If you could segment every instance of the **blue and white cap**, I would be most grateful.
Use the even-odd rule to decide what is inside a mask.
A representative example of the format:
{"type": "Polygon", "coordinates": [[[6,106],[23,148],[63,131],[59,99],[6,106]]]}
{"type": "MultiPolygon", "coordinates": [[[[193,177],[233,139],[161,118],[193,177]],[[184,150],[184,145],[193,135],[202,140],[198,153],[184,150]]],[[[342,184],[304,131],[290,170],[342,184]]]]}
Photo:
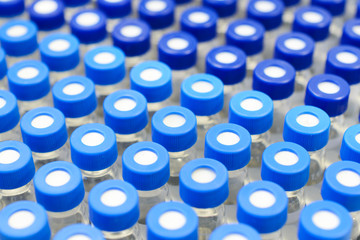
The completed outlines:
{"type": "Polygon", "coordinates": [[[288,111],[285,117],[284,129],[283,134],[283,140],[296,143],[304,147],[308,151],[315,151],[321,149],[326,146],[329,137],[330,127],[330,119],[326,112],[325,112],[319,108],[307,105],[305,106],[299,106],[295,107],[288,111]]]}
{"type": "Polygon", "coordinates": [[[207,158],[211,158],[216,160],[222,163],[226,167],[228,171],[238,170],[244,167],[249,163],[251,156],[251,136],[248,131],[244,128],[236,124],[228,123],[222,123],[224,124],[219,124],[209,129],[205,137],[205,141],[204,156],[207,158]]]}
{"type": "Polygon", "coordinates": [[[141,20],[137,19],[128,18],[121,21],[114,27],[112,34],[113,44],[124,52],[126,56],[130,57],[143,55],[150,50],[150,28],[147,23],[141,20]]]}
{"type": "Polygon", "coordinates": [[[294,20],[292,30],[296,32],[300,32],[304,33],[313,38],[314,41],[323,41],[328,37],[329,33],[329,28],[332,21],[332,17],[330,13],[325,9],[315,6],[305,6],[297,9],[294,15],[294,20]]]}
{"type": "Polygon", "coordinates": [[[248,18],[256,20],[261,23],[265,27],[266,31],[269,31],[278,28],[282,23],[282,17],[284,10],[284,5],[282,1],[278,0],[253,0],[255,1],[250,1],[247,7],[247,16],[248,18]]]}
{"type": "Polygon", "coordinates": [[[81,43],[86,44],[90,44],[99,42],[103,40],[107,37],[106,22],[106,16],[100,10],[94,9],[85,9],[80,11],[73,15],[71,19],[70,24],[71,33],[76,36],[81,43]]]}
{"type": "Polygon", "coordinates": [[[277,142],[267,147],[263,153],[262,159],[261,172],[261,179],[269,181],[276,183],[280,186],[286,191],[294,191],[299,189],[305,186],[308,181],[309,177],[310,167],[310,157],[306,149],[295,143],[289,142],[277,142]]]}
{"type": "Polygon", "coordinates": [[[340,156],[342,160],[347,160],[356,162],[360,163],[360,124],[358,124],[350,127],[346,130],[343,136],[342,142],[340,150],[340,156]]]}
{"type": "Polygon", "coordinates": [[[245,79],[246,73],[246,54],[240,49],[236,47],[224,45],[224,46],[215,47],[207,54],[206,59],[206,73],[211,74],[221,79],[224,85],[231,85],[239,83],[245,79]]]}
{"type": "Polygon", "coordinates": [[[108,46],[100,46],[89,51],[85,54],[84,58],[85,72],[86,76],[92,80],[96,85],[109,85],[118,83],[124,79],[125,75],[125,57],[124,52],[116,47],[108,46]]]}
{"type": "Polygon", "coordinates": [[[31,54],[36,51],[38,47],[37,36],[37,28],[35,24],[30,21],[22,20],[11,20],[1,26],[0,31],[0,39],[1,45],[7,55],[12,56],[19,57],[31,54]]]}
{"type": "Polygon", "coordinates": [[[356,18],[358,19],[351,19],[345,22],[344,26],[343,27],[343,31],[341,39],[341,44],[346,45],[351,45],[360,48],[360,19],[356,18]]]}
{"type": "Polygon", "coordinates": [[[181,31],[173,32],[166,34],[159,40],[158,47],[159,60],[167,64],[171,69],[176,70],[182,70],[187,69],[192,67],[196,64],[197,58],[196,60],[197,54],[197,41],[195,37],[188,33],[181,31]]]}
{"type": "Polygon", "coordinates": [[[352,225],[352,219],[349,213],[345,208],[338,204],[334,202],[330,201],[316,201],[307,206],[302,210],[300,215],[298,235],[299,240],[321,240],[325,239],[332,240],[340,240],[350,239],[351,235],[352,225]]]}
{"type": "Polygon", "coordinates": [[[115,92],[106,97],[103,107],[104,107],[104,116],[105,124],[114,130],[115,134],[131,134],[136,133],[140,131],[145,128],[148,122],[148,118],[147,103],[146,98],[140,93],[136,91],[132,90],[124,89],[115,92]]]}
{"type": "Polygon", "coordinates": [[[147,239],[150,240],[193,240],[198,240],[198,218],[195,212],[191,207],[186,204],[179,202],[173,201],[171,202],[163,202],[154,206],[154,207],[150,209],[146,218],[147,232],[147,239]]]}
{"type": "Polygon", "coordinates": [[[248,225],[239,223],[241,224],[225,224],[220,226],[214,230],[210,236],[209,240],[216,240],[223,239],[221,240],[232,239],[243,239],[248,240],[246,239],[257,240],[261,240],[260,234],[253,228],[248,225]]]}
{"type": "Polygon", "coordinates": [[[282,0],[283,4],[284,2],[285,7],[289,8],[287,7],[292,7],[300,3],[300,0],[282,0]]]}
{"type": "Polygon", "coordinates": [[[1,1],[0,4],[0,17],[12,17],[17,16],[23,13],[25,9],[25,1],[23,0],[13,0],[9,1],[1,1]]]}
{"type": "Polygon", "coordinates": [[[229,122],[232,123],[237,124],[243,127],[248,130],[251,135],[256,135],[261,134],[267,131],[272,127],[273,121],[273,103],[271,98],[265,94],[261,92],[257,91],[243,91],[233,96],[230,101],[229,106],[229,122]]]}
{"type": "Polygon", "coordinates": [[[96,228],[91,226],[87,224],[72,224],[62,229],[54,236],[54,240],[62,240],[66,239],[79,238],[95,240],[105,240],[103,235],[101,231],[96,228]]]}
{"type": "Polygon", "coordinates": [[[19,123],[20,117],[19,111],[16,98],[11,92],[4,90],[0,90],[0,123],[1,121],[0,129],[0,133],[3,133],[8,131],[12,129],[19,123]]]}
{"type": "Polygon", "coordinates": [[[20,124],[23,142],[28,145],[33,152],[37,152],[42,153],[51,152],[56,150],[63,146],[66,142],[68,136],[65,123],[65,117],[58,109],[50,107],[39,107],[31,110],[24,115],[21,119],[20,124]]]}
{"type": "Polygon", "coordinates": [[[49,31],[53,30],[58,29],[64,25],[65,23],[64,15],[64,11],[65,7],[63,2],[58,0],[36,0],[31,4],[27,10],[29,14],[30,20],[36,24],[39,30],[45,31],[49,31]]]}
{"type": "Polygon", "coordinates": [[[3,49],[0,46],[0,81],[6,76],[7,72],[7,68],[6,55],[3,49]]]}
{"type": "Polygon", "coordinates": [[[343,79],[335,75],[329,74],[321,74],[313,77],[309,80],[307,85],[305,97],[305,104],[314,106],[319,108],[325,111],[330,117],[334,117],[338,116],[342,114],[347,110],[348,102],[350,91],[350,87],[348,83],[343,79]]]}
{"type": "Polygon", "coordinates": [[[89,0],[63,0],[65,5],[67,6],[65,7],[76,7],[85,5],[89,2],[91,1],[89,0]]]}
{"type": "Polygon", "coordinates": [[[144,95],[148,103],[154,103],[163,101],[167,99],[171,96],[172,92],[172,73],[170,68],[165,64],[161,62],[157,61],[146,61],[141,63],[140,63],[133,67],[130,72],[130,83],[131,89],[139,92],[144,95]]]}
{"type": "Polygon", "coordinates": [[[174,22],[174,15],[175,5],[174,1],[170,0],[143,0],[139,2],[138,10],[139,18],[143,20],[148,23],[153,30],[157,30],[166,28],[171,26],[174,22]]]}
{"type": "Polygon", "coordinates": [[[351,85],[356,84],[360,82],[360,78],[358,77],[360,74],[360,49],[349,45],[341,45],[333,48],[328,51],[328,53],[325,68],[325,73],[337,75],[341,77],[345,80],[351,85]]]}
{"type": "Polygon", "coordinates": [[[129,183],[119,180],[107,180],[98,184],[90,191],[89,198],[89,215],[91,223],[97,228],[103,231],[107,231],[116,232],[128,229],[138,222],[139,214],[139,198],[136,189],[129,183]]]}
{"type": "Polygon", "coordinates": [[[291,32],[280,35],[277,39],[275,44],[274,57],[288,62],[294,67],[296,71],[299,71],[310,68],[313,62],[313,54],[315,45],[314,40],[307,35],[303,33],[297,32],[291,32]]]}
{"type": "Polygon", "coordinates": [[[287,217],[287,211],[288,199],[284,190],[278,185],[272,182],[266,181],[256,181],[246,185],[240,189],[237,199],[238,200],[237,207],[237,218],[240,223],[247,224],[255,228],[258,232],[262,234],[274,232],[278,230],[286,223],[287,217]]]}
{"type": "Polygon", "coordinates": [[[165,185],[168,180],[170,176],[169,154],[165,148],[158,143],[150,142],[139,142],[133,144],[125,150],[122,156],[122,174],[124,181],[125,181],[133,185],[137,190],[144,191],[149,191],[157,189],[165,185]]]}
{"type": "Polygon", "coordinates": [[[250,19],[238,19],[229,24],[226,33],[226,44],[235,46],[243,50],[246,54],[248,56],[254,55],[262,52],[263,48],[263,44],[265,29],[262,24],[254,20],[250,19]]]}
{"type": "Polygon", "coordinates": [[[360,2],[358,1],[357,0],[356,7],[357,5],[356,9],[356,13],[355,18],[360,18],[360,2]]]}
{"type": "Polygon", "coordinates": [[[2,223],[0,227],[0,239],[17,240],[30,240],[34,239],[51,240],[51,233],[48,221],[48,217],[46,212],[44,208],[37,203],[30,201],[17,201],[5,207],[0,213],[0,220],[2,223]]]}
{"type": "Polygon", "coordinates": [[[116,137],[114,131],[106,125],[97,123],[89,123],[91,124],[86,124],[79,127],[73,132],[70,138],[71,155],[71,159],[74,164],[82,170],[89,171],[97,171],[105,169],[109,167],[115,163],[117,159],[118,155],[117,147],[116,142],[116,137]]]}
{"type": "Polygon", "coordinates": [[[285,61],[278,59],[268,59],[258,63],[253,72],[253,89],[262,92],[266,94],[273,100],[281,100],[285,99],[289,97],[293,94],[295,87],[295,78],[296,72],[293,66],[285,61]]]}
{"type": "Polygon", "coordinates": [[[63,161],[56,161],[43,165],[36,173],[34,179],[34,185],[36,198],[37,202],[43,206],[47,211],[56,212],[64,212],[72,209],[79,205],[84,200],[85,192],[80,169],[71,163],[63,161]]]}
{"type": "Polygon", "coordinates": [[[212,0],[203,0],[202,2],[205,7],[213,8],[211,9],[215,10],[220,18],[224,18],[232,16],[236,14],[237,10],[237,0],[228,0],[224,1],[212,0]]]}
{"type": "Polygon", "coordinates": [[[181,168],[179,178],[179,191],[181,199],[186,203],[195,208],[213,208],[223,204],[228,197],[229,193],[228,180],[228,173],[226,167],[218,161],[208,158],[198,158],[187,163],[181,168]]]}
{"type": "Polygon", "coordinates": [[[196,128],[197,122],[196,117],[193,112],[192,112],[186,108],[178,106],[169,106],[161,109],[155,113],[152,119],[152,141],[160,144],[166,148],[170,152],[178,152],[183,151],[190,148],[196,143],[197,139],[197,133],[196,128]]]}
{"type": "Polygon", "coordinates": [[[110,0],[97,0],[97,5],[98,9],[105,13],[106,17],[112,19],[121,18],[126,17],[130,15],[132,11],[131,0],[112,1],[110,0]]]}
{"type": "Polygon", "coordinates": [[[345,6],[346,2],[345,0],[311,0],[311,5],[313,5],[321,7],[327,10],[335,17],[343,14],[345,10],[345,6]]]}

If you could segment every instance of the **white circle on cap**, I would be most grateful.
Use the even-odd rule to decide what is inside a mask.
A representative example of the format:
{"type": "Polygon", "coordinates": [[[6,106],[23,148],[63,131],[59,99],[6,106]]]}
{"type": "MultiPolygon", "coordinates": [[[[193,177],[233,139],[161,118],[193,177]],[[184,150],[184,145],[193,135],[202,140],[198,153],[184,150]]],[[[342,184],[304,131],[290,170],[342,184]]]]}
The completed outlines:
{"type": "Polygon", "coordinates": [[[105,64],[103,65],[113,63],[115,61],[116,57],[113,53],[107,52],[101,52],[94,56],[93,60],[98,64],[105,64]]]}
{"type": "Polygon", "coordinates": [[[173,38],[169,40],[168,39],[167,46],[170,48],[174,50],[182,50],[188,47],[189,46],[189,42],[186,40],[182,38],[173,38]]]}
{"type": "Polygon", "coordinates": [[[0,109],[4,107],[6,104],[7,103],[5,99],[0,97],[0,109]]]}
{"type": "Polygon", "coordinates": [[[62,92],[64,93],[64,94],[72,96],[77,95],[81,93],[85,90],[85,88],[82,84],[76,83],[71,83],[67,85],[63,88],[62,92]]]}
{"type": "Polygon", "coordinates": [[[167,127],[174,128],[180,127],[184,125],[186,123],[186,119],[182,116],[178,114],[169,114],[171,115],[167,115],[163,120],[163,124],[167,126],[167,127]]]}
{"type": "Polygon", "coordinates": [[[15,25],[7,29],[6,34],[7,35],[11,37],[21,37],[27,34],[28,32],[28,28],[22,25],[15,25]]]}
{"type": "Polygon", "coordinates": [[[301,114],[296,118],[296,122],[300,125],[306,127],[314,127],[318,125],[319,123],[319,119],[315,116],[311,114],[301,114]]]}
{"type": "Polygon", "coordinates": [[[74,235],[67,239],[68,240],[90,240],[92,239],[87,236],[82,234],[77,234],[75,235],[74,235]]]}
{"type": "Polygon", "coordinates": [[[289,50],[294,50],[296,51],[304,49],[306,47],[306,43],[302,40],[298,38],[290,38],[286,40],[285,40],[284,44],[286,48],[291,49],[289,50]]]}
{"type": "Polygon", "coordinates": [[[84,145],[92,147],[97,146],[103,143],[105,139],[104,135],[98,132],[89,132],[82,136],[81,141],[84,145]]]}
{"type": "Polygon", "coordinates": [[[205,81],[198,81],[194,83],[191,86],[192,90],[196,91],[194,92],[202,93],[206,93],[211,92],[214,88],[213,84],[209,83],[211,82],[205,81]]]}
{"type": "Polygon", "coordinates": [[[360,25],[356,25],[352,27],[352,30],[355,34],[360,35],[360,25]]]}
{"type": "Polygon", "coordinates": [[[323,15],[319,14],[321,13],[313,12],[310,11],[308,12],[303,13],[302,18],[307,22],[312,23],[316,24],[314,23],[319,23],[323,21],[323,15]]]}
{"type": "Polygon", "coordinates": [[[17,76],[22,79],[32,79],[38,76],[39,74],[39,70],[37,68],[31,67],[25,67],[21,69],[17,72],[17,76]]]}
{"type": "Polygon", "coordinates": [[[181,213],[177,211],[167,211],[160,216],[158,221],[161,227],[162,227],[168,230],[177,230],[182,228],[186,223],[186,217],[181,213]]]}
{"type": "Polygon", "coordinates": [[[336,59],[340,62],[346,64],[352,64],[358,61],[358,56],[357,56],[354,54],[353,53],[344,51],[345,52],[341,52],[336,55],[336,59]]]}
{"type": "Polygon", "coordinates": [[[41,0],[43,1],[38,1],[34,6],[35,13],[36,12],[40,14],[49,14],[53,12],[58,8],[58,4],[54,1],[50,0],[41,0]]]}
{"type": "Polygon", "coordinates": [[[356,142],[359,144],[360,144],[360,133],[358,133],[355,137],[356,142]]]}
{"type": "Polygon", "coordinates": [[[241,108],[242,108],[248,111],[257,111],[263,108],[263,103],[259,100],[255,98],[245,98],[240,104],[241,108]]]}
{"type": "Polygon", "coordinates": [[[54,187],[58,187],[62,186],[66,184],[70,181],[71,177],[69,173],[63,170],[56,170],[51,172],[46,176],[45,181],[47,185],[54,187]]]}
{"type": "Polygon", "coordinates": [[[154,163],[158,160],[158,155],[152,151],[148,150],[144,150],[137,152],[134,156],[134,161],[139,164],[142,165],[150,165],[154,163]]]}
{"type": "Polygon", "coordinates": [[[193,171],[191,175],[192,180],[196,181],[195,182],[204,184],[212,182],[216,177],[216,174],[212,169],[204,167],[203,168],[199,168],[193,171]]]}
{"type": "Polygon", "coordinates": [[[20,153],[17,151],[13,149],[6,149],[8,150],[1,151],[0,154],[0,164],[11,164],[17,161],[20,157],[20,153]]]}
{"type": "Polygon", "coordinates": [[[40,115],[36,117],[31,121],[31,126],[38,129],[43,129],[51,126],[54,122],[54,118],[48,115],[40,115]]]}
{"type": "Polygon", "coordinates": [[[124,26],[120,31],[123,36],[130,38],[137,37],[142,33],[142,29],[139,27],[135,25],[127,25],[129,26],[124,26]]]}
{"type": "Polygon", "coordinates": [[[312,221],[315,226],[321,229],[326,230],[332,230],[336,228],[340,225],[340,219],[337,215],[330,211],[324,210],[323,210],[315,213],[312,217],[312,221]]]}
{"type": "Polygon", "coordinates": [[[192,22],[199,24],[205,23],[209,21],[210,17],[207,13],[201,12],[194,12],[190,14],[189,13],[188,19],[192,22]]]}
{"type": "Polygon", "coordinates": [[[281,165],[287,166],[291,166],[295,164],[299,161],[299,157],[294,153],[290,151],[281,151],[277,153],[276,153],[274,157],[275,161],[281,165]]]}
{"type": "Polygon", "coordinates": [[[267,1],[257,1],[254,6],[255,6],[256,10],[261,11],[259,12],[267,13],[271,12],[275,10],[276,6],[273,2],[267,1]]]}
{"type": "Polygon", "coordinates": [[[230,234],[226,236],[221,240],[247,240],[249,239],[240,234],[230,234]]]}
{"type": "Polygon", "coordinates": [[[125,203],[127,199],[127,195],[122,191],[118,189],[112,189],[105,191],[101,196],[100,201],[105,205],[109,207],[116,207],[120,206],[125,203]]]}
{"type": "Polygon", "coordinates": [[[229,64],[233,63],[237,60],[237,56],[235,54],[228,52],[222,52],[217,54],[216,53],[215,59],[220,63],[225,64],[229,64]]]}
{"type": "Polygon", "coordinates": [[[115,102],[114,105],[115,109],[117,109],[119,111],[130,111],[134,109],[136,107],[137,103],[133,99],[127,98],[121,98],[115,102]]]}
{"type": "Polygon", "coordinates": [[[319,82],[318,86],[317,86],[320,91],[327,94],[334,94],[340,91],[340,87],[335,83],[329,81],[325,81],[320,83],[319,82]]]}
{"type": "Polygon", "coordinates": [[[162,72],[157,69],[153,68],[149,68],[144,70],[140,73],[140,78],[146,81],[155,81],[159,80],[162,76],[162,72]]]}
{"type": "Polygon", "coordinates": [[[240,137],[236,134],[232,132],[222,132],[217,136],[217,140],[220,144],[228,146],[231,146],[236,144],[240,141],[240,137]]]}
{"type": "Polygon", "coordinates": [[[153,1],[148,1],[145,6],[147,10],[154,12],[159,12],[164,10],[167,6],[166,2],[162,1],[155,0],[153,1]]]}
{"type": "Polygon", "coordinates": [[[359,174],[353,171],[349,170],[342,170],[336,174],[336,178],[339,183],[347,187],[356,187],[360,185],[360,178],[359,174]]]}
{"type": "Polygon", "coordinates": [[[275,78],[280,78],[284,76],[285,76],[286,72],[283,68],[276,66],[269,66],[264,69],[264,74],[268,76],[268,77],[275,78]]]}
{"type": "Polygon", "coordinates": [[[82,26],[88,27],[96,25],[100,20],[100,16],[98,14],[91,12],[84,12],[86,13],[82,13],[76,17],[76,23],[82,26]]]}
{"type": "Polygon", "coordinates": [[[61,52],[65,51],[70,48],[70,42],[64,39],[57,39],[52,41],[51,41],[48,46],[48,48],[52,51],[57,52],[61,52]]]}
{"type": "Polygon", "coordinates": [[[262,208],[262,209],[271,207],[275,204],[276,200],[275,196],[271,193],[269,191],[263,190],[259,190],[252,193],[249,198],[250,203],[254,206],[258,208],[262,208]]]}
{"type": "Polygon", "coordinates": [[[34,223],[36,218],[34,214],[32,212],[25,210],[21,210],[14,213],[10,216],[8,220],[8,224],[11,228],[21,230],[19,229],[24,229],[29,227],[34,223]]]}
{"type": "Polygon", "coordinates": [[[254,26],[244,24],[242,25],[237,26],[234,30],[236,34],[240,36],[244,36],[246,37],[254,35],[256,32],[256,28],[252,27],[254,26]]]}

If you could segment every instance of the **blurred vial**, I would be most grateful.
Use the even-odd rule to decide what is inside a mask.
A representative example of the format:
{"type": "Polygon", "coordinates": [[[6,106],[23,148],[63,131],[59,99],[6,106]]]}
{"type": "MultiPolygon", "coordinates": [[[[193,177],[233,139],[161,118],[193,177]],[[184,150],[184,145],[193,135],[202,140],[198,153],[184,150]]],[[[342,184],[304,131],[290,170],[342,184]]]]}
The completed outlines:
{"type": "Polygon", "coordinates": [[[40,205],[34,202],[28,201],[19,201],[9,205],[0,212],[0,220],[2,223],[0,226],[0,238],[6,240],[10,240],[14,239],[21,240],[33,239],[50,240],[51,234],[47,214],[44,208],[40,205]]]}
{"type": "Polygon", "coordinates": [[[201,1],[199,0],[176,0],[174,1],[176,5],[175,6],[175,21],[180,21],[182,14],[187,10],[191,8],[196,7],[199,5],[201,5],[201,1]]]}
{"type": "Polygon", "coordinates": [[[349,213],[345,208],[338,204],[334,202],[330,201],[318,201],[308,205],[307,205],[301,213],[300,218],[298,234],[298,240],[316,240],[325,239],[329,240],[342,239],[350,239],[351,235],[352,221],[351,217],[349,213]]]}
{"type": "Polygon", "coordinates": [[[14,19],[26,19],[26,15],[25,8],[25,1],[23,0],[12,0],[8,1],[1,1],[0,4],[0,26],[1,26],[7,22],[14,19]]]}
{"type": "Polygon", "coordinates": [[[19,112],[16,98],[11,92],[4,90],[0,90],[0,123],[1,121],[0,130],[0,143],[1,141],[10,140],[21,140],[20,127],[19,125],[20,121],[20,116],[19,112]]]}
{"type": "Polygon", "coordinates": [[[360,19],[351,19],[347,21],[346,21],[343,27],[342,35],[341,37],[340,44],[347,45],[351,45],[360,48],[360,19]]]}
{"type": "Polygon", "coordinates": [[[82,223],[87,224],[89,221],[88,214],[85,203],[83,200],[85,193],[80,170],[72,163],[61,161],[58,161],[49,163],[40,168],[36,173],[34,179],[35,193],[37,202],[43,206],[47,211],[51,229],[52,231],[52,235],[54,235],[61,229],[69,225],[77,223],[82,223]]]}
{"type": "Polygon", "coordinates": [[[9,89],[16,97],[18,101],[19,111],[21,116],[32,109],[39,107],[52,106],[52,99],[50,89],[49,74],[49,70],[47,66],[43,63],[39,61],[35,60],[24,60],[26,61],[21,61],[15,64],[9,69],[7,74],[9,89]]]}
{"type": "Polygon", "coordinates": [[[240,224],[236,223],[238,224],[225,224],[221,226],[214,230],[212,234],[210,236],[209,240],[220,240],[218,239],[227,240],[240,240],[244,239],[261,240],[261,237],[259,233],[253,228],[248,225],[244,224],[240,224]]]}
{"type": "Polygon", "coordinates": [[[267,181],[256,181],[246,185],[239,191],[238,198],[238,203],[237,216],[239,223],[248,224],[257,230],[261,235],[261,240],[282,240],[282,228],[285,224],[287,219],[287,212],[288,200],[285,191],[277,184],[267,181]]]}
{"type": "Polygon", "coordinates": [[[29,146],[33,154],[36,170],[47,163],[55,161],[70,161],[70,152],[69,145],[67,141],[68,136],[67,134],[64,115],[57,109],[49,107],[40,107],[32,110],[25,114],[20,121],[20,125],[23,142],[29,146]]]}
{"type": "Polygon", "coordinates": [[[228,197],[229,193],[228,180],[228,175],[227,170],[223,164],[215,160],[207,158],[200,158],[191,161],[184,165],[180,172],[180,195],[181,199],[195,210],[199,219],[199,226],[198,230],[199,234],[199,240],[204,240],[209,238],[209,236],[213,230],[225,222],[224,210],[224,203],[228,197]]]}
{"type": "Polygon", "coordinates": [[[139,198],[136,189],[129,183],[119,180],[107,180],[96,185],[91,191],[89,195],[89,211],[91,224],[100,230],[101,230],[106,240],[142,240],[137,222],[139,215],[139,198]]]}
{"type": "Polygon", "coordinates": [[[6,76],[8,68],[7,70],[7,68],[6,55],[3,49],[0,46],[0,90],[3,89],[8,89],[7,77],[6,76]]]}
{"type": "Polygon", "coordinates": [[[291,25],[293,24],[295,12],[303,5],[308,5],[305,0],[282,0],[283,3],[285,8],[283,14],[282,19],[283,23],[287,25],[291,25]]]}
{"type": "Polygon", "coordinates": [[[114,28],[117,23],[125,18],[129,17],[132,13],[132,8],[131,4],[132,0],[123,0],[119,1],[105,0],[99,0],[95,3],[97,4],[97,8],[103,12],[106,15],[107,19],[107,29],[108,33],[112,33],[114,28]]]}
{"type": "Polygon", "coordinates": [[[248,131],[242,127],[238,125],[230,123],[222,123],[224,124],[219,124],[213,127],[207,132],[205,140],[205,147],[204,156],[207,158],[211,158],[220,162],[227,168],[228,172],[229,195],[225,203],[225,217],[227,223],[237,223],[236,214],[236,205],[238,192],[248,181],[247,167],[245,166],[249,163],[251,156],[251,137],[248,131]]]}
{"type": "Polygon", "coordinates": [[[360,124],[358,124],[350,127],[346,130],[343,136],[343,137],[340,150],[340,156],[341,160],[353,161],[359,163],[360,163],[360,124]]]}
{"type": "Polygon", "coordinates": [[[195,149],[195,144],[197,140],[196,123],[196,117],[191,111],[183,107],[177,106],[169,106],[164,108],[163,108],[155,113],[152,119],[152,141],[161,144],[169,152],[170,160],[170,178],[168,182],[171,200],[175,200],[180,201],[179,190],[179,176],[180,170],[185,164],[198,156],[198,154],[195,149]]]}
{"type": "Polygon", "coordinates": [[[157,143],[151,142],[140,142],[132,145],[126,149],[122,157],[122,176],[125,181],[131,184],[136,188],[139,197],[140,215],[138,222],[142,228],[146,229],[146,217],[150,209],[154,206],[158,204],[169,200],[169,188],[167,182],[169,179],[170,174],[169,155],[166,149],[157,143]]]}
{"type": "MultiPolygon", "coordinates": [[[[81,11],[84,11],[82,10],[93,8],[93,1],[89,0],[62,0],[66,8],[64,9],[65,19],[67,23],[71,22],[72,19],[74,15],[75,15],[81,11]]],[[[90,17],[91,19],[91,16],[87,16],[90,17]]],[[[86,20],[85,18],[84,21],[86,20]]]]}
{"type": "Polygon", "coordinates": [[[87,240],[89,239],[94,240],[105,240],[103,235],[100,230],[97,229],[87,224],[74,224],[66,227],[62,229],[54,236],[54,240],[62,240],[66,239],[69,240],[77,240],[75,239],[82,240],[80,239],[87,240]]]}

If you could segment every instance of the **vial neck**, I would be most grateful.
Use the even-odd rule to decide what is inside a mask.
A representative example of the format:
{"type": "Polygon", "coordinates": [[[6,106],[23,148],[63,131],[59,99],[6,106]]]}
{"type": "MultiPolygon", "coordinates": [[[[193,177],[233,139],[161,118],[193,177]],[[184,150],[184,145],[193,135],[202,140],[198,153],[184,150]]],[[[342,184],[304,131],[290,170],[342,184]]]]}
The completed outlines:
{"type": "Polygon", "coordinates": [[[7,196],[5,197],[19,195],[24,193],[30,191],[30,189],[32,185],[32,181],[31,181],[26,184],[25,185],[18,188],[12,189],[1,189],[0,192],[0,196],[7,196]]]}
{"type": "Polygon", "coordinates": [[[193,207],[194,210],[199,218],[205,217],[209,217],[213,216],[222,215],[224,214],[224,204],[222,204],[218,206],[213,208],[197,208],[193,207]]]}
{"type": "Polygon", "coordinates": [[[200,126],[204,127],[208,126],[212,126],[220,122],[220,116],[217,112],[217,114],[206,116],[196,116],[198,128],[200,126]]]}
{"type": "Polygon", "coordinates": [[[145,139],[145,133],[146,135],[145,129],[142,130],[136,133],[130,134],[116,134],[116,139],[118,143],[135,142],[144,141],[145,139]]]}
{"type": "Polygon", "coordinates": [[[261,133],[263,134],[251,135],[252,143],[256,143],[266,141],[264,142],[268,142],[270,138],[269,131],[265,131],[267,132],[261,133]]]}
{"type": "Polygon", "coordinates": [[[161,195],[163,192],[167,192],[168,191],[168,187],[166,183],[165,185],[164,185],[159,188],[153,190],[147,191],[143,191],[139,190],[137,191],[139,196],[139,198],[149,198],[161,195]]]}
{"type": "Polygon", "coordinates": [[[96,178],[101,177],[109,173],[112,168],[115,164],[115,162],[113,165],[107,168],[100,170],[95,171],[91,171],[81,170],[83,177],[92,178],[96,178]]]}
{"type": "Polygon", "coordinates": [[[54,218],[66,218],[75,215],[77,212],[82,211],[80,212],[85,212],[85,205],[83,201],[80,204],[69,210],[61,212],[57,212],[47,211],[49,217],[54,218]]]}
{"type": "Polygon", "coordinates": [[[282,233],[281,229],[279,230],[278,230],[274,232],[265,234],[261,234],[261,239],[264,240],[282,240],[282,233]]]}
{"type": "MultiPolygon", "coordinates": [[[[116,240],[123,239],[127,239],[126,237],[133,235],[136,237],[138,237],[138,233],[137,235],[138,229],[138,224],[136,223],[135,225],[128,229],[121,231],[114,232],[106,231],[102,231],[103,234],[105,239],[110,240],[116,240]]],[[[136,239],[135,237],[134,239],[136,239]]]]}
{"type": "Polygon", "coordinates": [[[243,167],[243,168],[231,171],[228,171],[228,173],[229,179],[233,178],[244,177],[242,176],[247,176],[247,167],[243,167]]]}

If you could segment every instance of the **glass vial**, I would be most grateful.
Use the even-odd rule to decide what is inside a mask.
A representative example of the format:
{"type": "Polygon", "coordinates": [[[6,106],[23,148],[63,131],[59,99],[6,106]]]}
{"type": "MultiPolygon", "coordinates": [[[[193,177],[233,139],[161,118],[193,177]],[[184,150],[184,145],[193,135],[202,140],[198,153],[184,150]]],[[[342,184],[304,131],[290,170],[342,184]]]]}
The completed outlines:
{"type": "Polygon", "coordinates": [[[63,1],[66,8],[64,12],[66,22],[69,23],[74,15],[79,12],[85,9],[93,8],[93,1],[89,0],[65,0],[63,1]]]}
{"type": "Polygon", "coordinates": [[[360,156],[360,124],[358,124],[350,127],[346,130],[343,136],[343,137],[340,150],[340,156],[341,160],[358,162],[358,160],[360,156]]]}
{"type": "Polygon", "coordinates": [[[11,92],[4,90],[0,90],[0,122],[2,123],[0,126],[0,141],[11,140],[16,140],[20,141],[21,139],[20,128],[19,124],[20,120],[20,116],[19,112],[16,98],[11,92]]]}
{"type": "Polygon", "coordinates": [[[60,240],[76,238],[83,238],[85,239],[89,238],[95,240],[104,240],[104,237],[100,230],[97,229],[87,224],[81,224],[80,223],[76,224],[70,225],[62,229],[55,235],[53,239],[56,240],[60,240]]]}
{"type": "Polygon", "coordinates": [[[110,35],[113,31],[114,27],[121,21],[125,18],[129,17],[132,13],[132,11],[131,0],[116,1],[106,0],[99,0],[95,3],[97,4],[97,8],[102,11],[106,15],[107,19],[107,30],[110,35]]]}
{"type": "Polygon", "coordinates": [[[351,45],[360,48],[360,19],[356,18],[358,19],[351,19],[345,22],[344,26],[343,27],[342,38],[341,36],[340,44],[345,45],[351,45]]]}
{"type": "Polygon", "coordinates": [[[261,240],[261,237],[259,233],[253,228],[248,225],[239,223],[235,224],[225,224],[215,229],[211,235],[210,236],[209,240],[215,240],[224,239],[222,240],[231,239],[243,239],[261,240]]]}
{"type": "Polygon", "coordinates": [[[200,0],[175,0],[175,21],[179,21],[180,20],[183,13],[187,10],[193,7],[195,7],[199,5],[201,5],[200,0]]]}

